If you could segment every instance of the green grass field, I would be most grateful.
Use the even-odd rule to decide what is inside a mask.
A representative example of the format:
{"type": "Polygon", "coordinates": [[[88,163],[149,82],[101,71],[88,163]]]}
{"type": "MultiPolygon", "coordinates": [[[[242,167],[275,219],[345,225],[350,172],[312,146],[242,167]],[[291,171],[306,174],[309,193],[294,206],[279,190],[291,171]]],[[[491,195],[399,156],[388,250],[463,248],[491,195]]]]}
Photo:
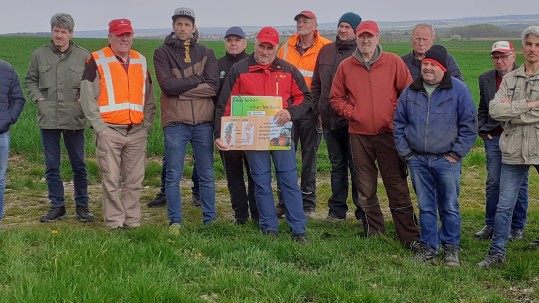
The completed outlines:
{"type": "MultiPolygon", "coordinates": [[[[190,180],[182,181],[185,225],[179,237],[167,235],[166,209],[148,209],[143,205],[143,228],[121,232],[109,232],[101,222],[81,224],[72,217],[74,211],[72,185],[66,182],[66,196],[69,218],[61,223],[39,224],[38,219],[49,207],[44,179],[44,165],[34,103],[28,102],[21,118],[12,130],[12,150],[6,195],[5,230],[0,231],[0,302],[493,302],[539,302],[539,252],[527,244],[539,236],[538,177],[534,171],[530,176],[530,203],[529,216],[524,239],[508,245],[508,265],[488,270],[476,270],[473,265],[483,258],[488,249],[489,242],[475,240],[471,235],[483,226],[485,159],[481,139],[464,161],[461,192],[462,222],[462,267],[449,269],[441,265],[425,265],[412,262],[410,253],[398,244],[392,223],[387,223],[388,235],[367,239],[351,217],[346,223],[334,224],[312,219],[308,224],[309,245],[299,246],[289,238],[286,224],[282,221],[280,236],[273,241],[262,236],[255,225],[236,226],[230,223],[233,217],[220,159],[216,154],[217,202],[219,219],[215,225],[203,226],[201,222],[201,210],[190,206],[190,180]]],[[[477,103],[479,99],[477,76],[491,67],[489,54],[492,41],[442,42],[456,59],[477,103]]],[[[12,63],[23,80],[32,50],[47,43],[48,39],[20,37],[1,37],[0,58],[12,63]]],[[[142,202],[154,196],[159,184],[161,156],[163,152],[162,131],[158,112],[149,144],[149,159],[142,202]]],[[[329,176],[330,166],[324,141],[318,153],[318,218],[324,218],[327,211],[327,200],[330,195],[329,176]]],[[[101,218],[99,174],[95,160],[90,131],[88,129],[87,148],[92,212],[101,218]]],[[[153,74],[152,54],[162,42],[155,40],[135,40],[134,48],[146,55],[153,74]]],[[[384,50],[402,55],[410,51],[409,43],[384,44],[382,36],[384,50]]],[[[90,50],[97,50],[107,43],[101,39],[76,39],[77,43],[90,50]]],[[[71,181],[69,162],[66,157],[61,164],[65,181],[71,181]]],[[[224,54],[221,42],[206,43],[215,50],[218,57],[224,54]]],[[[379,185],[379,196],[383,205],[387,205],[384,188],[379,185]]],[[[192,168],[190,164],[185,168],[188,177],[192,168]]],[[[512,42],[519,48],[521,42],[512,42]]],[[[159,96],[157,84],[154,93],[159,96]]]]}

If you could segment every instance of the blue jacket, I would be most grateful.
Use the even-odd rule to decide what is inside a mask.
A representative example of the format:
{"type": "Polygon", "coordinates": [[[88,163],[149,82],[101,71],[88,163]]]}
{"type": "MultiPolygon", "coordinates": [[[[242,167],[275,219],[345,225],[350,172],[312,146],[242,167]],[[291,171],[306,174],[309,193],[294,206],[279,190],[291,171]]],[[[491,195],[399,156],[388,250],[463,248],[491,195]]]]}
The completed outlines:
{"type": "Polygon", "coordinates": [[[23,109],[25,101],[19,79],[13,67],[8,63],[0,59],[0,133],[4,133],[8,131],[11,125],[17,121],[23,109]]]}
{"type": "Polygon", "coordinates": [[[478,129],[476,115],[476,109],[472,95],[465,83],[453,77],[446,73],[439,85],[435,90],[430,98],[424,88],[422,76],[415,80],[400,96],[394,118],[394,136],[397,150],[400,156],[405,158],[406,160],[414,154],[429,154],[442,155],[449,154],[458,159],[464,157],[474,145],[478,129]]]}

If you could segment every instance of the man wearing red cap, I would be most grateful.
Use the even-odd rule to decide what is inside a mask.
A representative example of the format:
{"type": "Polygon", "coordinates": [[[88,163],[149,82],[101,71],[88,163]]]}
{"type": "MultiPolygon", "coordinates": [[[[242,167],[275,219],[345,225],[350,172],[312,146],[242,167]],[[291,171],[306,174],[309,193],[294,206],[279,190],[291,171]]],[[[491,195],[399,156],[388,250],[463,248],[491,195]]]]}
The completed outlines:
{"type": "Polygon", "coordinates": [[[458,199],[460,190],[460,179],[462,167],[462,159],[474,145],[477,134],[476,110],[472,95],[465,83],[450,75],[448,68],[447,51],[443,46],[434,45],[426,53],[422,61],[421,76],[401,93],[394,119],[394,137],[398,153],[409,166],[411,178],[418,202],[421,233],[419,243],[412,247],[417,261],[424,262],[433,262],[438,254],[439,243],[441,243],[444,251],[444,262],[446,266],[460,266],[458,255],[460,249],[461,227],[461,219],[458,199]],[[441,223],[439,228],[438,217],[441,223]]]}
{"type": "MultiPolygon", "coordinates": [[[[221,117],[230,115],[231,107],[231,96],[282,96],[282,110],[275,115],[278,124],[283,125],[289,121],[297,122],[310,110],[311,102],[311,96],[303,78],[298,69],[288,62],[276,57],[279,40],[279,33],[273,27],[264,27],[258,33],[253,54],[233,65],[225,81],[217,104],[215,116],[215,143],[220,150],[227,151],[227,145],[220,139],[221,117]]],[[[300,243],[306,243],[306,217],[302,208],[301,194],[297,181],[296,156],[293,148],[289,150],[257,151],[245,151],[255,186],[255,195],[259,213],[259,226],[263,234],[273,237],[277,236],[278,230],[278,220],[275,208],[273,196],[271,167],[273,162],[278,186],[286,207],[286,220],[290,227],[292,238],[300,243]]]]}
{"type": "Polygon", "coordinates": [[[152,128],[152,124],[155,112],[155,105],[151,80],[145,56],[131,49],[134,32],[129,19],[114,19],[109,24],[109,45],[93,53],[86,66],[81,84],[81,104],[85,115],[94,130],[97,148],[96,150],[101,177],[103,212],[106,226],[112,229],[135,228],[141,225],[140,196],[146,160],[147,137],[152,128]]]}
{"type": "MultiPolygon", "coordinates": [[[[485,204],[485,227],[473,235],[480,239],[490,239],[493,233],[496,210],[499,199],[500,175],[501,171],[502,155],[499,146],[500,137],[503,131],[503,129],[500,122],[492,118],[489,114],[489,103],[494,97],[502,81],[503,76],[516,68],[515,64],[516,56],[514,48],[511,42],[505,41],[497,41],[492,46],[490,55],[494,68],[484,73],[479,76],[480,101],[478,111],[478,115],[479,135],[484,141],[485,152],[487,159],[486,197],[485,204]]],[[[519,189],[518,198],[512,217],[510,239],[521,239],[526,221],[527,217],[528,199],[528,172],[526,172],[524,180],[519,189]]]]}
{"type": "Polygon", "coordinates": [[[401,93],[412,81],[408,68],[399,56],[391,53],[384,52],[379,44],[380,38],[378,25],[373,21],[364,21],[356,28],[357,48],[351,56],[341,62],[334,77],[330,94],[330,103],[336,112],[349,120],[350,141],[358,186],[360,206],[364,212],[363,225],[367,236],[385,233],[384,219],[377,196],[377,181],[379,168],[387,193],[391,212],[401,243],[408,246],[418,240],[419,234],[417,223],[409,193],[406,176],[400,169],[401,163],[395,147],[393,136],[393,117],[398,97],[401,93]]]}
{"type": "MultiPolygon", "coordinates": [[[[292,35],[283,45],[280,49],[277,56],[291,63],[298,68],[304,77],[308,87],[310,88],[317,57],[320,50],[325,44],[331,43],[331,40],[321,36],[317,28],[317,22],[315,14],[305,9],[294,17],[297,27],[297,34],[292,35]]],[[[321,138],[322,131],[319,119],[310,111],[303,119],[296,122],[293,127],[293,139],[296,147],[301,143],[302,164],[301,173],[301,187],[303,203],[303,209],[308,216],[313,216],[316,205],[316,172],[317,166],[316,155],[321,138]]],[[[278,209],[281,215],[284,208],[281,200],[278,209]]]]}

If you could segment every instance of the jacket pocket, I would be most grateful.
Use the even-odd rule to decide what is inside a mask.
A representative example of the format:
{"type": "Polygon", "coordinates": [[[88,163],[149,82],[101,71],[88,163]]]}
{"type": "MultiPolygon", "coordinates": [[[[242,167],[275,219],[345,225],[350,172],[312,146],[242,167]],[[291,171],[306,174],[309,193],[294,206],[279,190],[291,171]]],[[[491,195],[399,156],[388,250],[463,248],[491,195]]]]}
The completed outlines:
{"type": "Polygon", "coordinates": [[[51,87],[54,80],[54,78],[52,74],[52,65],[40,65],[38,66],[39,78],[39,88],[42,89],[47,89],[51,87]]]}
{"type": "Polygon", "coordinates": [[[76,89],[80,89],[80,85],[85,68],[84,66],[71,66],[69,67],[70,73],[70,80],[72,84],[71,86],[76,89]]]}
{"type": "Polygon", "coordinates": [[[36,102],[37,107],[38,111],[38,124],[41,126],[46,124],[44,123],[49,123],[52,121],[57,121],[57,107],[56,109],[57,101],[41,100],[36,102]]]}
{"type": "Polygon", "coordinates": [[[521,158],[520,151],[522,149],[523,139],[521,133],[516,131],[517,128],[513,127],[514,128],[505,128],[500,138],[499,145],[504,159],[511,160],[513,161],[521,158]]]}

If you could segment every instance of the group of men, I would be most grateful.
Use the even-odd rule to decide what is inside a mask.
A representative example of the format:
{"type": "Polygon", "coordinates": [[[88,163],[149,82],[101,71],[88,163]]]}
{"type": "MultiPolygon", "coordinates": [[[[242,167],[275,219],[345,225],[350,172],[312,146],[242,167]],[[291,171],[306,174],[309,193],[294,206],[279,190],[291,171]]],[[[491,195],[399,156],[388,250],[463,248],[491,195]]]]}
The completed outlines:
{"type": "MultiPolygon", "coordinates": [[[[305,10],[295,16],[298,31],[279,48],[280,36],[276,28],[264,27],[257,33],[253,55],[246,54],[246,35],[240,27],[231,27],[225,34],[225,55],[218,60],[212,50],[198,43],[194,11],[186,7],[176,9],[172,17],[172,32],[154,53],[156,77],[161,90],[161,124],[163,128],[165,149],[163,165],[162,191],[148,206],[167,205],[170,233],[178,235],[183,221],[180,182],[183,176],[187,145],[191,143],[195,157],[198,190],[192,202],[202,207],[203,223],[209,224],[216,220],[213,147],[217,145],[224,166],[236,224],[245,224],[250,218],[258,223],[263,234],[274,238],[278,233],[278,217],[284,214],[294,240],[306,244],[306,217],[312,217],[316,207],[316,154],[322,135],[326,141],[331,164],[331,192],[327,221],[334,222],[346,220],[350,175],[355,216],[362,224],[367,237],[385,233],[385,225],[377,194],[377,179],[380,172],[388,197],[390,210],[400,242],[414,252],[416,261],[434,262],[441,248],[446,266],[459,266],[461,220],[458,202],[462,161],[472,147],[478,133],[484,139],[487,157],[486,226],[474,235],[480,239],[493,239],[489,255],[477,265],[483,267],[505,262],[505,246],[508,240],[522,238],[527,210],[528,169],[531,164],[539,169],[537,130],[539,103],[539,26],[528,27],[522,34],[524,64],[518,69],[515,65],[516,52],[511,42],[499,41],[492,46],[491,58],[495,68],[479,77],[481,99],[478,114],[471,94],[454,59],[443,46],[434,45],[435,31],[429,24],[419,24],[413,28],[411,38],[413,51],[402,57],[381,50],[379,26],[373,21],[362,21],[358,14],[347,12],[339,18],[336,38],[333,42],[319,35],[315,13],[305,10]],[[282,109],[274,116],[280,125],[293,121],[293,141],[291,150],[253,151],[231,150],[220,137],[221,117],[231,115],[231,98],[238,95],[282,97],[282,109]],[[407,183],[409,173],[418,200],[419,222],[416,218],[407,183]],[[275,205],[272,186],[272,164],[276,175],[279,203],[275,205]],[[296,152],[301,147],[301,186],[297,179],[296,152]]],[[[151,79],[145,56],[132,49],[134,31],[129,19],[114,19],[109,24],[108,46],[91,53],[72,43],[74,20],[69,14],[55,14],[51,20],[52,43],[33,51],[25,80],[30,99],[36,103],[46,166],[46,177],[51,208],[40,220],[46,222],[63,218],[66,213],[63,183],[60,174],[60,143],[62,135],[74,174],[76,216],[82,221],[94,221],[88,207],[88,185],[84,153],[84,130],[87,120],[93,129],[101,178],[104,221],[110,229],[136,228],[141,224],[140,195],[145,168],[147,140],[156,110],[151,79]]],[[[17,76],[10,65],[2,61],[0,65],[0,107],[0,171],[0,220],[3,213],[3,193],[9,148],[9,126],[16,122],[25,102],[17,76]]]]}

